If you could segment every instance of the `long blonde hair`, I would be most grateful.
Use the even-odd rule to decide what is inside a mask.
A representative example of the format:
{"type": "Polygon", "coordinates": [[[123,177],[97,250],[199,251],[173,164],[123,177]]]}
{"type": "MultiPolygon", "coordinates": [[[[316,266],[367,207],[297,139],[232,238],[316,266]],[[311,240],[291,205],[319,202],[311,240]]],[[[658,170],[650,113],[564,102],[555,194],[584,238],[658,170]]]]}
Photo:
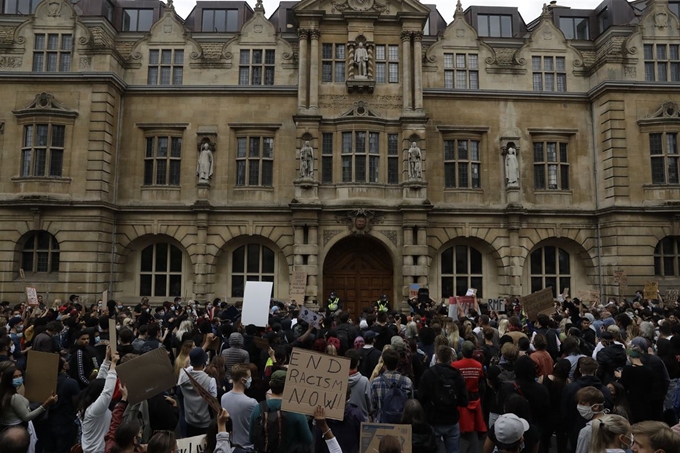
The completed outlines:
{"type": "Polygon", "coordinates": [[[501,319],[498,328],[499,336],[502,336],[506,334],[508,330],[509,321],[506,317],[505,319],[501,319]]]}
{"type": "Polygon", "coordinates": [[[176,333],[176,336],[177,340],[182,341],[183,335],[188,332],[192,332],[193,328],[193,323],[189,320],[186,320],[182,321],[176,333]]]}
{"type": "Polygon", "coordinates": [[[448,332],[448,338],[449,346],[457,350],[459,347],[460,339],[460,335],[459,328],[456,322],[451,323],[450,329],[448,332]]]}
{"type": "Polygon", "coordinates": [[[592,434],[589,453],[605,453],[607,448],[621,448],[620,444],[616,444],[617,438],[621,435],[628,435],[631,431],[630,423],[622,416],[611,414],[607,414],[592,422],[592,434]]]}
{"type": "Polygon", "coordinates": [[[189,354],[194,345],[194,340],[188,340],[182,343],[179,353],[176,357],[174,367],[175,377],[178,378],[182,370],[188,366],[189,354]]]}

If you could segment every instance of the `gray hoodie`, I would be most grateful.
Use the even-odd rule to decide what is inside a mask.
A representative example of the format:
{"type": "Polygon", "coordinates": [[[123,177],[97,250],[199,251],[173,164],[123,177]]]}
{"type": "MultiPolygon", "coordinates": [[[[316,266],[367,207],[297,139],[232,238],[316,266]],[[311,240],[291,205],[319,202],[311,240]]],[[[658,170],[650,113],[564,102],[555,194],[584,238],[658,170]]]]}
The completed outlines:
{"type": "Polygon", "coordinates": [[[371,411],[371,402],[370,393],[371,389],[369,380],[359,372],[349,375],[348,384],[351,390],[350,402],[356,405],[362,412],[367,421],[368,419],[368,415],[371,411]]]}
{"type": "MultiPolygon", "coordinates": [[[[178,385],[181,389],[184,403],[184,414],[186,422],[191,425],[198,428],[205,428],[209,427],[211,420],[209,405],[194,388],[186,373],[182,372],[178,381],[178,385]]],[[[187,370],[196,381],[208,392],[215,397],[217,397],[217,386],[215,380],[203,371],[198,371],[188,368],[187,370]]]]}
{"type": "Polygon", "coordinates": [[[249,353],[243,348],[244,342],[244,338],[239,332],[233,332],[229,338],[229,345],[230,347],[222,352],[222,356],[225,357],[225,363],[227,374],[227,379],[231,379],[231,369],[233,365],[240,363],[249,364],[249,353]]]}

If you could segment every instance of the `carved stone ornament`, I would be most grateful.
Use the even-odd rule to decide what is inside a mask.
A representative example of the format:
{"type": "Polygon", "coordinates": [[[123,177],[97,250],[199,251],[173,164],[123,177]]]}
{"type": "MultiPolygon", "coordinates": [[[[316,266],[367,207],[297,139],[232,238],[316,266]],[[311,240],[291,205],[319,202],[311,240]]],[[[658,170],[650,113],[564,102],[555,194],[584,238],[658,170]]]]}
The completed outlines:
{"type": "Polygon", "coordinates": [[[667,119],[680,119],[680,110],[678,104],[674,102],[670,101],[665,101],[660,107],[657,111],[646,116],[645,118],[650,119],[660,119],[658,118],[667,119]]]}
{"type": "Polygon", "coordinates": [[[349,211],[344,214],[339,214],[335,216],[338,223],[345,223],[350,230],[351,234],[362,235],[369,233],[374,225],[382,222],[384,215],[378,214],[375,211],[360,209],[353,211],[349,211]]]}
{"type": "Polygon", "coordinates": [[[42,93],[38,94],[30,104],[23,109],[13,111],[14,115],[18,117],[40,114],[45,114],[53,116],[71,117],[74,118],[78,116],[78,112],[69,109],[55,99],[53,95],[43,91],[42,93]]]}
{"type": "Polygon", "coordinates": [[[381,3],[377,0],[332,0],[333,9],[337,11],[358,11],[365,12],[369,11],[381,13],[389,13],[389,5],[381,3]]]}
{"type": "Polygon", "coordinates": [[[54,1],[56,2],[50,2],[48,5],[48,12],[47,16],[50,17],[59,17],[61,16],[62,2],[58,2],[54,1]]]}
{"type": "Polygon", "coordinates": [[[8,56],[0,56],[0,68],[18,68],[22,66],[23,61],[22,57],[8,56]]]}
{"type": "Polygon", "coordinates": [[[654,23],[655,27],[662,29],[666,28],[668,24],[668,16],[666,12],[660,11],[662,12],[657,12],[654,16],[654,23]]]}

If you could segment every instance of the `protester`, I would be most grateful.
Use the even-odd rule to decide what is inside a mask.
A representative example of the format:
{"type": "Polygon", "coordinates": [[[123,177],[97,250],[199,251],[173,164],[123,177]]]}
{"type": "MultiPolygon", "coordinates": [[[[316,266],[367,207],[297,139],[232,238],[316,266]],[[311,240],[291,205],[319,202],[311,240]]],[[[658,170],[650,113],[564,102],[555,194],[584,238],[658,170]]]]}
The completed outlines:
{"type": "Polygon", "coordinates": [[[253,409],[259,404],[256,400],[245,395],[245,391],[251,386],[252,380],[251,370],[245,363],[237,363],[231,369],[231,377],[233,384],[232,390],[224,394],[221,399],[221,406],[229,412],[231,419],[233,432],[232,442],[237,445],[236,452],[239,453],[253,448],[253,444],[249,441],[250,425],[250,419],[253,409]]]}

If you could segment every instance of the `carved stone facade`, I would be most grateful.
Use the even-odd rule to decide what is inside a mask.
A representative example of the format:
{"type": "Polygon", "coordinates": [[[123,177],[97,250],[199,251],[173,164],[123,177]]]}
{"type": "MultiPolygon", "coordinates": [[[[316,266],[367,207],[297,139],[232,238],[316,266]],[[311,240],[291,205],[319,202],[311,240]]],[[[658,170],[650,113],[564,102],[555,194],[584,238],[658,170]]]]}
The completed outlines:
{"type": "Polygon", "coordinates": [[[243,17],[236,32],[201,31],[160,3],[151,29],[143,33],[118,32],[105,18],[81,17],[66,0],[45,0],[32,17],[0,15],[0,290],[0,298],[18,303],[26,285],[60,298],[76,292],[93,300],[106,288],[110,298],[133,302],[148,294],[156,304],[176,294],[207,300],[217,297],[239,300],[246,279],[274,280],[274,297],[285,300],[293,271],[307,274],[306,303],[325,299],[332,285],[346,284],[346,295],[365,305],[373,295],[361,295],[360,274],[350,261],[332,267],[326,258],[342,260],[344,248],[360,254],[355,244],[375,244],[385,261],[366,288],[388,292],[390,300],[401,302],[412,283],[427,287],[435,300],[476,286],[484,298],[525,294],[547,285],[600,290],[604,296],[630,295],[648,280],[660,280],[662,289],[680,287],[679,269],[662,264],[679,258],[680,249],[661,247],[680,238],[680,182],[672,145],[680,132],[680,84],[662,81],[680,76],[654,57],[662,44],[672,56],[680,44],[680,23],[663,0],[650,0],[642,15],[605,30],[591,30],[589,40],[569,40],[557,26],[561,8],[548,8],[527,30],[514,8],[501,9],[525,27],[509,39],[478,37],[476,14],[496,14],[493,9],[459,7],[451,24],[440,23],[439,14],[415,0],[301,0],[292,10],[294,25],[267,18],[260,3],[243,17]],[[41,62],[40,36],[52,34],[62,39],[56,68],[31,71],[41,62]],[[366,68],[359,75],[353,56],[359,42],[367,52],[366,68]],[[614,281],[614,270],[626,271],[629,287],[621,287],[614,281]],[[212,154],[203,168],[196,162],[203,143],[212,154]],[[301,178],[300,151],[304,148],[311,164],[301,178]]]}

